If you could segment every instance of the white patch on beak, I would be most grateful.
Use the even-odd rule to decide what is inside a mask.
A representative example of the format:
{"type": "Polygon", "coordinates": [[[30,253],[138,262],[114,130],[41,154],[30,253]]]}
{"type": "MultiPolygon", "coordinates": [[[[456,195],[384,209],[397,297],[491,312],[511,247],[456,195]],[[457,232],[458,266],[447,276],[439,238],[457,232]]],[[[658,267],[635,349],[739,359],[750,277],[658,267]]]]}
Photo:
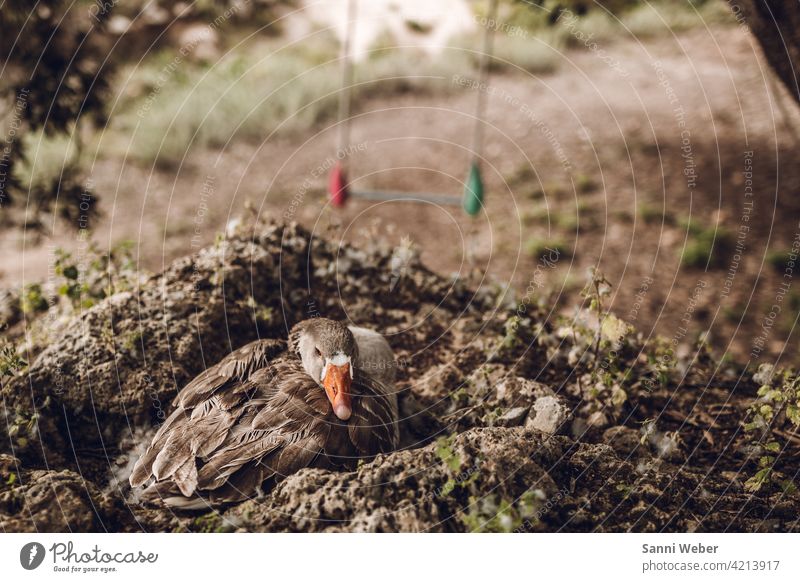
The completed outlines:
{"type": "MultiPolygon", "coordinates": [[[[327,374],[328,368],[330,365],[341,366],[346,364],[351,364],[351,358],[343,353],[339,352],[331,358],[325,358],[325,362],[321,374],[320,381],[324,381],[327,374]]],[[[353,366],[350,365],[350,376],[352,381],[354,375],[353,366]]]]}
{"type": "Polygon", "coordinates": [[[340,352],[336,354],[329,360],[330,364],[336,365],[337,366],[341,366],[350,363],[350,357],[340,352]]]}

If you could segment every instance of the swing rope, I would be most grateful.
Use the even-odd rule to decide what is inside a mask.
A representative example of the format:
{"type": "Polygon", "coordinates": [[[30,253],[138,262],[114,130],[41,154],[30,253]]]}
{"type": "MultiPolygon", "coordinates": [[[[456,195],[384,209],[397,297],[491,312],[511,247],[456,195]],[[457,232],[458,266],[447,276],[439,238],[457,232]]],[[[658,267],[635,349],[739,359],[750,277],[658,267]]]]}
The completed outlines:
{"type": "Polygon", "coordinates": [[[353,77],[353,70],[351,52],[352,39],[355,32],[356,0],[348,0],[347,6],[344,41],[342,45],[341,66],[341,85],[343,93],[340,97],[338,104],[337,153],[342,156],[350,142],[350,112],[353,77]]]}
{"type": "MultiPolygon", "coordinates": [[[[329,176],[329,192],[332,206],[343,207],[350,196],[377,201],[390,201],[401,200],[442,204],[462,205],[465,212],[472,216],[478,214],[483,207],[484,190],[480,169],[484,137],[484,122],[487,105],[487,92],[484,88],[488,82],[490,70],[490,62],[493,52],[494,26],[487,26],[483,37],[483,48],[479,65],[479,83],[475,109],[475,119],[470,156],[470,167],[462,199],[451,195],[424,193],[410,193],[381,191],[349,191],[344,160],[350,140],[351,108],[353,77],[352,39],[355,33],[355,24],[357,17],[357,0],[348,0],[344,38],[342,43],[341,90],[339,98],[337,133],[338,156],[342,159],[336,163],[329,176]]],[[[489,0],[488,19],[496,21],[499,0],[489,0]]]]}
{"type": "Polygon", "coordinates": [[[347,7],[344,38],[342,45],[341,64],[341,91],[338,103],[337,143],[337,159],[339,159],[330,172],[328,188],[332,206],[343,207],[349,196],[349,192],[344,161],[346,157],[346,149],[350,142],[350,109],[353,78],[353,69],[351,55],[351,40],[355,32],[356,6],[356,0],[348,0],[347,7]]]}
{"type": "MultiPolygon", "coordinates": [[[[484,189],[480,168],[484,141],[484,122],[486,114],[488,92],[487,88],[490,70],[490,63],[494,48],[494,31],[496,27],[487,24],[484,31],[483,46],[479,68],[479,81],[476,99],[474,129],[469,173],[466,182],[463,197],[463,208],[471,216],[477,215],[483,207],[484,189]]],[[[488,22],[496,22],[499,0],[489,0],[488,22]]]]}
{"type": "MultiPolygon", "coordinates": [[[[494,48],[494,32],[495,26],[486,25],[483,40],[483,48],[479,64],[479,82],[476,100],[475,113],[475,123],[473,133],[471,162],[475,163],[482,157],[484,128],[483,122],[486,112],[488,91],[484,90],[488,83],[490,63],[494,48]]],[[[498,0],[490,0],[487,22],[496,22],[498,7],[498,0]]]]}

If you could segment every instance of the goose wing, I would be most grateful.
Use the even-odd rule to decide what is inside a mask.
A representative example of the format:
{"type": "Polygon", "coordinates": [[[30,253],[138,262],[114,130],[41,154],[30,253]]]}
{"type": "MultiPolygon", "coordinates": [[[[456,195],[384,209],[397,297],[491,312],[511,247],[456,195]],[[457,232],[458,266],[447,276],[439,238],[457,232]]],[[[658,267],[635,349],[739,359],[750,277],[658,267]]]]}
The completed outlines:
{"type": "MultiPolygon", "coordinates": [[[[271,361],[285,350],[285,342],[274,340],[260,340],[243,346],[200,374],[182,389],[175,399],[176,408],[159,429],[148,448],[135,465],[129,481],[133,487],[141,486],[153,478],[158,482],[172,478],[184,493],[194,489],[196,476],[189,459],[206,458],[219,448],[229,436],[233,428],[255,406],[254,397],[259,385],[273,376],[271,361]]],[[[269,397],[268,391],[263,397],[269,397]]]]}

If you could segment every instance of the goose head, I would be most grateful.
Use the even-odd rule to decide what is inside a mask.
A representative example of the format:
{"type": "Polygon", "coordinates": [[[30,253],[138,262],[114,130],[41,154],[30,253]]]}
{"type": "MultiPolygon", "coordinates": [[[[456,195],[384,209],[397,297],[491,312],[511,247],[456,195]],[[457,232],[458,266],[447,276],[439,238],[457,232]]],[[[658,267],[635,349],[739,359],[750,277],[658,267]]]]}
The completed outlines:
{"type": "Polygon", "coordinates": [[[344,323],[319,317],[302,323],[296,338],[296,349],[306,373],[316,381],[325,391],[335,415],[344,422],[350,418],[352,412],[351,395],[351,386],[355,373],[355,363],[357,355],[357,346],[354,336],[344,323]]]}

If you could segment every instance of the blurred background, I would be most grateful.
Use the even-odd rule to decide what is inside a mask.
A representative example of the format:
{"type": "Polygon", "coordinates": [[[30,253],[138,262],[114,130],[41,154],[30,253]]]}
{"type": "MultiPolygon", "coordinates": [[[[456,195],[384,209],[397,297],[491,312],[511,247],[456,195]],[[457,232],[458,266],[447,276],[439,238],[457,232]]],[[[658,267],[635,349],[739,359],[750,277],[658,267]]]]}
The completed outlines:
{"type": "Polygon", "coordinates": [[[745,6],[714,0],[500,1],[496,19],[490,17],[488,2],[461,0],[361,0],[348,21],[348,1],[199,0],[194,2],[98,0],[94,2],[6,2],[0,14],[0,104],[2,245],[0,317],[7,333],[21,335],[26,316],[58,301],[81,309],[225,235],[231,229],[254,220],[297,220],[323,237],[346,240],[358,246],[391,245],[418,254],[430,268],[462,278],[475,286],[509,286],[521,297],[568,316],[580,305],[588,267],[598,267],[612,285],[610,309],[648,338],[656,334],[685,347],[705,338],[716,354],[740,362],[796,362],[800,284],[792,283],[800,235],[800,166],[797,162],[800,120],[795,99],[769,64],[769,51],[744,23],[745,6]],[[327,193],[328,172],[337,160],[345,158],[352,187],[461,196],[466,181],[476,124],[484,132],[480,158],[485,186],[485,210],[471,218],[456,205],[351,199],[343,209],[331,206],[327,193]],[[337,150],[343,42],[348,37],[354,61],[350,129],[345,151],[337,150]],[[486,28],[494,32],[488,82],[478,83],[486,28]],[[475,119],[476,100],[485,97],[485,116],[475,119]]]}

